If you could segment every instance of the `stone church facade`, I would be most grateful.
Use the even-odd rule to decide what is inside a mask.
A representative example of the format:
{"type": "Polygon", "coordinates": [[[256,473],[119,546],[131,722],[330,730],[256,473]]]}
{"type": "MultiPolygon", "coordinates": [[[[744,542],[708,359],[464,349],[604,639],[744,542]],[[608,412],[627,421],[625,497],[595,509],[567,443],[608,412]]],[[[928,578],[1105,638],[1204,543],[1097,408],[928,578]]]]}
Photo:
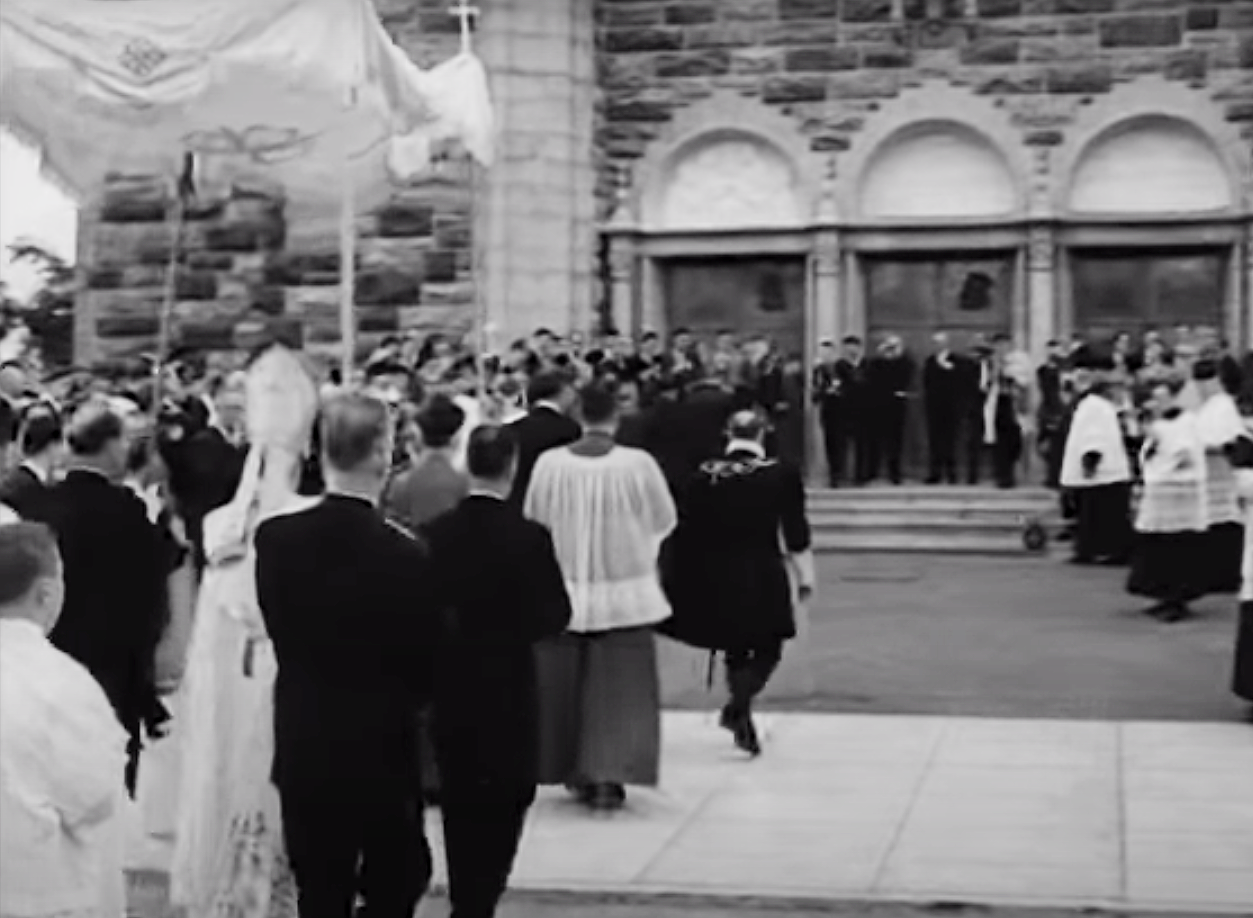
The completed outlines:
{"type": "MultiPolygon", "coordinates": [[[[442,164],[359,224],[357,312],[363,344],[405,327],[463,332],[484,326],[493,348],[542,326],[564,329],[733,329],[768,333],[788,350],[811,355],[818,340],[849,334],[900,333],[917,346],[940,327],[960,336],[1003,331],[1037,354],[1053,336],[1183,325],[1216,325],[1241,346],[1253,345],[1253,4],[1236,0],[483,0],[476,43],[492,75],[501,133],[498,163],[484,176],[455,161],[442,164]]],[[[176,287],[175,340],[192,348],[231,349],[250,326],[280,325],[312,350],[335,351],[338,256],[331,226],[283,220],[283,205],[244,187],[229,200],[191,213],[176,287]]],[[[87,283],[77,312],[80,360],[150,349],[157,327],[170,236],[160,187],[132,181],[116,187],[84,221],[81,258],[87,283]]],[[[454,54],[458,25],[445,0],[377,0],[394,37],[422,64],[454,54]]]]}

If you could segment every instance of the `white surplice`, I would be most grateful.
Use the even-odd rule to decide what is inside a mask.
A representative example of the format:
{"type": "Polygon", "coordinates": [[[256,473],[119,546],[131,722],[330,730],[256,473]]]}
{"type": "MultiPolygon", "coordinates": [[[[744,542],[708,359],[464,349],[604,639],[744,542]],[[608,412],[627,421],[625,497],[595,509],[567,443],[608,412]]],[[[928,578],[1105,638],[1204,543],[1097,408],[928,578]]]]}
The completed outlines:
{"type": "Polygon", "coordinates": [[[1130,464],[1116,408],[1108,399],[1090,393],[1082,399],[1076,408],[1066,443],[1061,475],[1061,485],[1068,488],[1092,487],[1130,482],[1131,478],[1130,464]],[[1083,457],[1090,452],[1100,454],[1100,460],[1093,474],[1086,475],[1083,468],[1083,457]]]}
{"type": "Polygon", "coordinates": [[[0,620],[0,914],[10,918],[77,915],[93,918],[122,918],[126,910],[123,859],[126,746],[129,740],[99,684],[81,664],[55,648],[38,625],[22,619],[0,620]]]}
{"type": "Polygon", "coordinates": [[[586,458],[566,448],[554,449],[540,455],[525,500],[525,514],[550,529],[573,609],[569,631],[586,633],[647,626],[667,619],[672,611],[661,588],[657,569],[661,544],[677,523],[677,514],[667,483],[656,461],[643,450],[617,446],[606,455],[586,458]]]}

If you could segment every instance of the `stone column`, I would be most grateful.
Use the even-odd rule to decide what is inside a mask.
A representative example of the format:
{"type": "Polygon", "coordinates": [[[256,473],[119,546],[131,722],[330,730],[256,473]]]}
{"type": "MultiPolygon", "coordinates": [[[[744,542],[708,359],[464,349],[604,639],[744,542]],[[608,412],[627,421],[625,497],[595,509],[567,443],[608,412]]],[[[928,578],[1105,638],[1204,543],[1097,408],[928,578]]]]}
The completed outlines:
{"type": "Polygon", "coordinates": [[[619,333],[635,335],[639,332],[639,318],[634,307],[634,293],[638,276],[637,265],[637,249],[635,236],[628,232],[616,231],[609,239],[610,285],[609,298],[611,319],[614,327],[619,333]]]}
{"type": "Polygon", "coordinates": [[[838,340],[845,332],[844,299],[841,288],[842,271],[839,232],[831,228],[819,231],[815,240],[812,300],[814,307],[809,337],[812,351],[822,339],[838,340]]]}
{"type": "Polygon", "coordinates": [[[1027,271],[1027,350],[1037,361],[1044,356],[1048,341],[1057,336],[1056,239],[1052,225],[1042,223],[1033,225],[1028,229],[1028,243],[1026,249],[1027,271]]]}
{"type": "Polygon", "coordinates": [[[488,320],[503,340],[526,335],[541,325],[562,332],[572,328],[586,329],[593,322],[596,257],[593,126],[595,94],[595,41],[592,4],[579,0],[493,0],[483,16],[479,49],[491,77],[499,131],[498,155],[480,196],[477,226],[488,320]]]}
{"type": "Polygon", "coordinates": [[[1245,347],[1253,350],[1253,219],[1246,228],[1246,236],[1243,248],[1243,308],[1242,312],[1243,322],[1243,340],[1245,347]]]}

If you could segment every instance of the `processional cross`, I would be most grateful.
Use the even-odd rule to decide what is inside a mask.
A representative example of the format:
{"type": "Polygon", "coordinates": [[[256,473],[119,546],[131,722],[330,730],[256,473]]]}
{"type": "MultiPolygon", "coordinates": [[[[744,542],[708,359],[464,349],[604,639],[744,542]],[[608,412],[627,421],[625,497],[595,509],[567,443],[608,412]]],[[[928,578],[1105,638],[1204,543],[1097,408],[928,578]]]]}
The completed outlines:
{"type": "Polygon", "coordinates": [[[465,0],[457,0],[457,5],[449,10],[450,14],[458,17],[460,21],[461,33],[462,53],[470,53],[472,44],[472,34],[474,23],[481,14],[480,9],[465,0]]]}

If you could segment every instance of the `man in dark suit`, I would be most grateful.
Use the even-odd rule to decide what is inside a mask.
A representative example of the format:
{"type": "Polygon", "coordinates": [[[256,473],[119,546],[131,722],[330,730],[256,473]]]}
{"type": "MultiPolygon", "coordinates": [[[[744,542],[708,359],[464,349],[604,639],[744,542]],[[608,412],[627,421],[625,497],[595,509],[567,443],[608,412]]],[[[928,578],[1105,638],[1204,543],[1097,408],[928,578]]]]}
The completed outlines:
{"type": "Polygon", "coordinates": [[[900,484],[903,479],[902,465],[905,430],[910,396],[914,384],[915,366],[898,335],[888,335],[881,344],[878,353],[870,362],[867,369],[867,407],[873,431],[872,445],[869,459],[870,479],[877,477],[881,464],[885,464],[889,480],[894,484],[900,484]]]}
{"type": "Polygon", "coordinates": [[[537,783],[538,705],[533,644],[563,632],[570,621],[571,606],[549,532],[507,503],[516,466],[517,443],[509,427],[479,427],[470,436],[466,461],[471,478],[471,494],[454,510],[435,521],[429,529],[432,568],[436,575],[432,594],[444,614],[434,701],[437,760],[443,777],[442,808],[453,918],[491,918],[504,892],[537,783]]]}
{"type": "Polygon", "coordinates": [[[568,415],[575,401],[574,389],[568,374],[558,370],[544,370],[533,376],[527,388],[528,414],[511,425],[517,438],[519,451],[517,470],[509,501],[517,507],[522,506],[535,465],[542,453],[550,449],[568,445],[579,439],[582,433],[581,425],[568,415]]]}
{"type": "Polygon", "coordinates": [[[765,425],[758,412],[742,411],[732,417],[726,451],[704,463],[688,485],[679,506],[679,524],[663,551],[663,583],[674,613],[658,630],[691,646],[725,653],[730,700],[722,710],[721,725],[732,732],[737,746],[755,756],[762,751],[752,717],[752,702],[764,689],[781,660],[784,643],[797,635],[793,609],[793,578],[799,600],[807,599],[814,585],[810,527],[806,515],[804,486],[799,469],[767,457],[764,445],[765,425]]]}
{"type": "Polygon", "coordinates": [[[166,586],[168,574],[181,562],[177,547],[165,532],[150,521],[145,506],[134,493],[120,484],[126,470],[129,446],[123,419],[103,403],[88,403],[73,416],[68,429],[69,468],[65,478],[48,492],[42,519],[55,531],[63,560],[66,595],[63,613],[49,637],[54,645],[83,664],[100,683],[131,738],[125,785],[134,795],[144,732],[153,733],[167,717],[158,699],[154,670],[155,652],[166,621],[166,586]]]}
{"type": "Polygon", "coordinates": [[[18,445],[21,455],[21,463],[0,479],[0,503],[6,504],[25,520],[43,521],[46,517],[46,504],[63,441],[60,415],[52,405],[38,401],[21,412],[18,427],[18,445]]]}
{"type": "Polygon", "coordinates": [[[301,918],[351,918],[359,895],[371,918],[411,918],[430,881],[430,855],[423,829],[416,745],[416,712],[430,693],[436,615],[428,603],[430,576],[426,555],[412,536],[384,521],[376,507],[390,466],[393,445],[390,412],[381,401],[362,395],[341,395],[323,408],[321,435],[327,496],[313,508],[264,522],[256,536],[258,600],[276,655],[274,780],[282,801],[285,841],[297,884],[301,918]]]}
{"type": "Polygon", "coordinates": [[[972,371],[964,358],[953,352],[948,334],[940,331],[934,337],[935,349],[924,364],[923,375],[928,441],[929,473],[927,484],[957,484],[957,440],[962,420],[962,413],[969,396],[968,387],[972,371]]]}

